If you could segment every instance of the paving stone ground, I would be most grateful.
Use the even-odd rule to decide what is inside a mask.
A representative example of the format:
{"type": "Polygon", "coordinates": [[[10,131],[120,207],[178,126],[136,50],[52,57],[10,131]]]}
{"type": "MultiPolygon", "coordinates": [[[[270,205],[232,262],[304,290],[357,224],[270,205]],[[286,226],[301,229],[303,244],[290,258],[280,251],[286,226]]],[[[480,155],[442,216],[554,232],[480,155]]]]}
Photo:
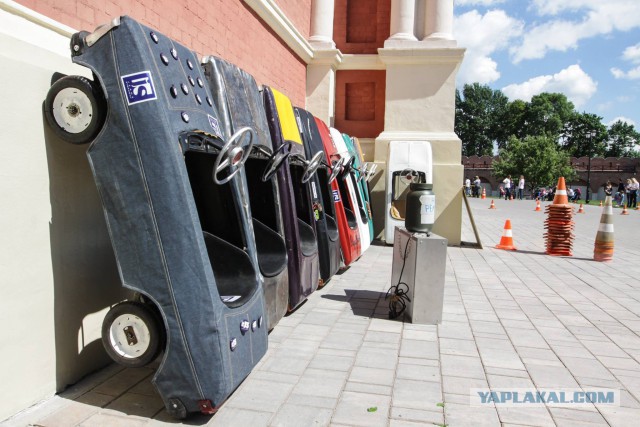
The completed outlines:
{"type": "MultiPolygon", "coordinates": [[[[374,246],[354,265],[315,294],[293,314],[283,319],[269,336],[269,352],[214,417],[194,416],[185,425],[230,426],[425,426],[640,426],[640,210],[623,217],[615,210],[615,259],[607,264],[593,261],[593,246],[602,208],[587,205],[585,214],[575,215],[574,256],[554,257],[544,255],[544,212],[534,212],[535,201],[496,201],[497,210],[488,210],[489,200],[470,199],[484,249],[448,247],[443,322],[439,325],[417,325],[387,318],[388,308],[383,296],[390,285],[393,247],[374,246]],[[518,407],[470,406],[470,388],[500,388],[578,389],[609,388],[620,390],[617,405],[597,404],[563,407],[522,405],[518,407]],[[503,251],[492,248],[499,242],[506,218],[512,221],[514,242],[519,251],[503,251]]],[[[180,425],[168,416],[150,381],[154,367],[132,370],[112,365],[48,400],[4,422],[7,426],[155,426],[180,425]]],[[[475,240],[464,209],[463,240],[475,240]]]]}

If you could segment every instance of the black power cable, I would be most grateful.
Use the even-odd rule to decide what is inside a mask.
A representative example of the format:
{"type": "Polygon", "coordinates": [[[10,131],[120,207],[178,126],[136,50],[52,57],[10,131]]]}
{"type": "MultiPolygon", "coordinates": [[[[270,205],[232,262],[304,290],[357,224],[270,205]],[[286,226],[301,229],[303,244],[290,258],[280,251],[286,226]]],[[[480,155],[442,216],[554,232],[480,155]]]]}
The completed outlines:
{"type": "Polygon", "coordinates": [[[394,319],[400,316],[405,310],[408,302],[412,302],[408,296],[409,288],[408,284],[402,281],[402,277],[406,262],[408,248],[411,238],[409,237],[405,246],[403,258],[403,263],[397,284],[390,287],[385,296],[385,300],[389,299],[389,319],[394,319]]]}

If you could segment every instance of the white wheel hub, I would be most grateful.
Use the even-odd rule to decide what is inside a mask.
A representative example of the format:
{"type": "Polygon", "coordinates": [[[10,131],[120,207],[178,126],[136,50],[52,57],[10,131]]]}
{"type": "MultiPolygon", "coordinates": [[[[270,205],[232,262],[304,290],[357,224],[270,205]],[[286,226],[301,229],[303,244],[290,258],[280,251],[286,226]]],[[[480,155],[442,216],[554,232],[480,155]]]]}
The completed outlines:
{"type": "Polygon", "coordinates": [[[151,338],[149,329],[145,322],[138,316],[131,314],[124,314],[117,317],[110,326],[109,331],[109,340],[112,347],[117,354],[124,358],[130,359],[140,357],[146,352],[150,345],[151,338]]]}
{"type": "Polygon", "coordinates": [[[93,118],[93,110],[90,99],[80,89],[69,87],[61,90],[56,94],[53,104],[53,115],[56,122],[61,128],[70,133],[76,134],[85,130],[89,125],[93,118]]]}

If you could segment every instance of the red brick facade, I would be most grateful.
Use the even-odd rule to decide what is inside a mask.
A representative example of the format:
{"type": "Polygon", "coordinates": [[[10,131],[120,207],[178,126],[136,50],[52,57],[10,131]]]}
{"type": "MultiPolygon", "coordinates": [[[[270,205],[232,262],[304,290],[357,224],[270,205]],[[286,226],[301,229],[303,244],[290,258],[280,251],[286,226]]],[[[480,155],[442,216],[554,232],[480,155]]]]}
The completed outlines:
{"type": "Polygon", "coordinates": [[[384,41],[390,36],[390,16],[391,0],[335,0],[334,23],[334,41],[343,54],[377,54],[377,49],[384,46],[384,41]]]}
{"type": "Polygon", "coordinates": [[[378,70],[345,70],[336,72],[335,127],[344,133],[361,138],[376,138],[384,129],[386,72],[378,70]]]}
{"type": "MultiPolygon", "coordinates": [[[[252,74],[260,84],[270,85],[289,96],[294,105],[305,106],[306,64],[295,55],[242,0],[202,0],[180,2],[173,0],[68,0],[64,1],[50,0],[16,0],[23,5],[75,29],[92,31],[96,26],[106,23],[115,16],[128,15],[175,39],[201,55],[213,54],[232,62],[252,74]]],[[[310,0],[277,0],[279,6],[304,36],[308,38],[310,23],[310,0]]]]}

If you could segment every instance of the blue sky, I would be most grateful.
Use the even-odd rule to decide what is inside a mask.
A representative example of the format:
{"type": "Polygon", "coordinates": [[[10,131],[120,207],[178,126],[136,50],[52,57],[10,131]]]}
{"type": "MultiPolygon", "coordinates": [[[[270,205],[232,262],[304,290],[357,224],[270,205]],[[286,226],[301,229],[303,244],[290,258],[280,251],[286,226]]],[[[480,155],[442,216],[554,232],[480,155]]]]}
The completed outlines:
{"type": "Polygon", "coordinates": [[[533,95],[543,92],[562,92],[576,105],[576,110],[599,115],[606,126],[618,119],[632,123],[640,132],[640,0],[454,0],[454,34],[459,46],[467,48],[457,81],[459,87],[466,83],[478,82],[503,91],[510,99],[530,100],[533,95]]]}

